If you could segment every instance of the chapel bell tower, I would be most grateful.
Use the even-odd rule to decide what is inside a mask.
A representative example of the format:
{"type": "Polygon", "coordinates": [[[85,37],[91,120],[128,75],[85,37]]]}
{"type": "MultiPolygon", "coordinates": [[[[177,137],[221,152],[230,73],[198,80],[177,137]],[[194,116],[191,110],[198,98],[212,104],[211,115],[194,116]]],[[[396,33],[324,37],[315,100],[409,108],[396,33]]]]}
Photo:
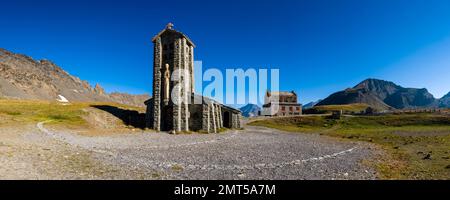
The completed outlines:
{"type": "Polygon", "coordinates": [[[188,100],[194,92],[194,79],[193,75],[194,67],[194,51],[195,45],[187,36],[173,28],[174,24],[170,23],[165,28],[152,39],[154,46],[153,82],[153,126],[155,130],[162,131],[189,131],[189,111],[188,100]],[[182,99],[182,103],[174,103],[173,100],[174,95],[182,99]],[[186,73],[173,73],[180,70],[188,72],[186,73]]]}

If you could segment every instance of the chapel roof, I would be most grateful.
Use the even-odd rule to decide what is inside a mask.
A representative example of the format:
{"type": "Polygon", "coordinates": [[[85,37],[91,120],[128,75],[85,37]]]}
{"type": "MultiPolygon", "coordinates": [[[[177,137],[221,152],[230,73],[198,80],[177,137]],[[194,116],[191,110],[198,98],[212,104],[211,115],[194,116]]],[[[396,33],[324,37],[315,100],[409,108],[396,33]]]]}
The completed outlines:
{"type": "Polygon", "coordinates": [[[165,29],[162,30],[156,35],[152,38],[152,42],[155,42],[157,38],[161,36],[162,35],[167,32],[179,34],[187,40],[189,44],[191,44],[194,48],[195,46],[195,45],[189,37],[183,33],[174,29],[173,26],[175,26],[171,23],[168,23],[165,28],[165,29]]]}

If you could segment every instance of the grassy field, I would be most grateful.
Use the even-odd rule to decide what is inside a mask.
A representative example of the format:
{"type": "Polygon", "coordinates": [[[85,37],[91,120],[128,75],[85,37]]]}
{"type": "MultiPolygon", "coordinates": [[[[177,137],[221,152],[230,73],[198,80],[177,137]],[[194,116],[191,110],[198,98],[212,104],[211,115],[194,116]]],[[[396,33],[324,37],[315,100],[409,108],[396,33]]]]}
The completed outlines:
{"type": "Polygon", "coordinates": [[[450,116],[446,115],[421,113],[417,114],[393,114],[378,116],[346,116],[338,120],[330,118],[326,116],[307,116],[284,118],[277,118],[255,121],[250,123],[250,125],[263,126],[292,132],[311,133],[316,133],[345,139],[369,142],[378,145],[386,151],[388,155],[380,161],[368,161],[375,165],[382,179],[450,179],[450,116]]]}
{"type": "Polygon", "coordinates": [[[87,123],[82,116],[86,114],[85,109],[100,105],[102,106],[106,105],[112,107],[139,111],[143,112],[142,108],[138,108],[111,103],[72,103],[68,105],[64,105],[59,103],[43,101],[21,100],[14,100],[0,99],[0,126],[5,125],[14,125],[28,123],[34,123],[44,121],[50,121],[54,124],[82,126],[87,125],[87,123]]]}
{"type": "Polygon", "coordinates": [[[330,105],[316,106],[312,108],[305,110],[305,111],[310,113],[311,114],[321,114],[330,113],[333,111],[342,111],[345,113],[360,113],[365,111],[369,106],[367,104],[363,104],[355,103],[357,104],[339,105],[330,105]]]}

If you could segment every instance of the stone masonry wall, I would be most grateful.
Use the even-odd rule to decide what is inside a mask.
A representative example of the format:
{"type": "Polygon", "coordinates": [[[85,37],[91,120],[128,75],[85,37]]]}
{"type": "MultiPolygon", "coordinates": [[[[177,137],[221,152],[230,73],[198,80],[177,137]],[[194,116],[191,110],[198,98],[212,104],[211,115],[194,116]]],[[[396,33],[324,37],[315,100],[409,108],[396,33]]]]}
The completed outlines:
{"type": "Polygon", "coordinates": [[[158,37],[154,45],[154,71],[153,98],[153,128],[158,131],[162,130],[161,129],[160,124],[161,110],[160,111],[161,100],[161,52],[162,48],[161,39],[162,38],[158,37]]]}
{"type": "MultiPolygon", "coordinates": [[[[183,130],[188,131],[189,131],[189,117],[190,117],[188,105],[188,100],[191,95],[187,95],[191,93],[189,89],[184,87],[190,87],[190,83],[186,82],[189,81],[190,77],[184,77],[183,80],[184,84],[182,92],[183,100],[182,122],[183,130]]],[[[187,43],[186,38],[182,38],[182,64],[181,68],[184,70],[189,70],[188,62],[189,52],[187,43]]],[[[185,75],[187,74],[183,74],[183,76],[185,75]]]]}
{"type": "MultiPolygon", "coordinates": [[[[172,112],[173,120],[173,130],[177,131],[181,131],[181,104],[178,103],[176,104],[172,102],[173,108],[173,114],[172,112]]],[[[178,70],[180,68],[181,62],[181,39],[176,39],[175,43],[174,52],[175,50],[174,61],[174,71],[178,70]]],[[[177,77],[177,80],[173,80],[173,85],[175,86],[179,83],[180,77],[177,77]]],[[[180,97],[180,91],[175,91],[178,95],[176,96],[180,97]]],[[[173,95],[173,93],[176,88],[173,88],[171,92],[173,95]]],[[[181,74],[174,74],[179,76],[181,74]]],[[[174,75],[173,73],[172,76],[174,75]]]]}
{"type": "Polygon", "coordinates": [[[210,131],[210,122],[209,124],[210,114],[209,107],[210,106],[206,105],[201,106],[203,107],[202,112],[202,130],[209,133],[210,131]]]}
{"type": "Polygon", "coordinates": [[[241,125],[242,121],[242,115],[240,114],[234,114],[232,115],[236,115],[236,121],[233,121],[233,128],[238,129],[242,128],[242,123],[241,125]]]}

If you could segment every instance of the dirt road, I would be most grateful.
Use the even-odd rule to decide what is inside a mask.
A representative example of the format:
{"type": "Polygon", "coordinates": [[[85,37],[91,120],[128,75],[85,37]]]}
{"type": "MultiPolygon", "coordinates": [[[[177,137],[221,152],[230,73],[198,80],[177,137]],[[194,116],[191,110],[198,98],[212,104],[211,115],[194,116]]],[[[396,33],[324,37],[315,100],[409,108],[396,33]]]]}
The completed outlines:
{"type": "Polygon", "coordinates": [[[310,134],[286,133],[281,131],[258,127],[249,126],[240,131],[231,131],[219,134],[205,134],[171,135],[166,133],[144,132],[103,136],[83,136],[73,131],[52,129],[46,126],[45,121],[31,126],[0,128],[0,179],[375,179],[376,175],[374,170],[363,164],[363,160],[369,161],[375,157],[376,148],[368,144],[336,140],[318,135],[310,134]]]}

